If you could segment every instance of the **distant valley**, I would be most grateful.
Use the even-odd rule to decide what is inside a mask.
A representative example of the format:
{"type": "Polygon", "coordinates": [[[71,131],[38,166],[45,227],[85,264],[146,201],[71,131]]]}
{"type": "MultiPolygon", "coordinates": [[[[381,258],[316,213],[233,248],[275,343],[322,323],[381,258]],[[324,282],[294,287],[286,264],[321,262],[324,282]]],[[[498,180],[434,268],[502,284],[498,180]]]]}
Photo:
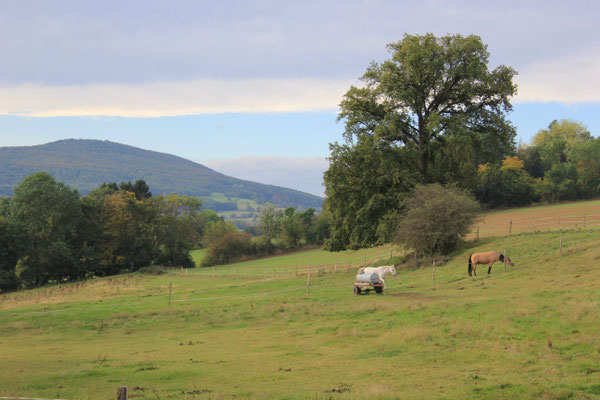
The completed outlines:
{"type": "Polygon", "coordinates": [[[240,218],[247,220],[255,217],[255,211],[270,202],[280,208],[292,206],[299,210],[312,207],[320,211],[323,199],[314,195],[291,189],[238,179],[224,175],[202,165],[179,157],[107,141],[68,139],[42,145],[22,147],[0,147],[0,196],[12,196],[14,187],[26,176],[37,171],[46,171],[56,179],[85,195],[105,182],[134,181],[141,178],[146,181],[154,195],[174,193],[203,198],[205,208],[215,210],[233,219],[240,218]]]}

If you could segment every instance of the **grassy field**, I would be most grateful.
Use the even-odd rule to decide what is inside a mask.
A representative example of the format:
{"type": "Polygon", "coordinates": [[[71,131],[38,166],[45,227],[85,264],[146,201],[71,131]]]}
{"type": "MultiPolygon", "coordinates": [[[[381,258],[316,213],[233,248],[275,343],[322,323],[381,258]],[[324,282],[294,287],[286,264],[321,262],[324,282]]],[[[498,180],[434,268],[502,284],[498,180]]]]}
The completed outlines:
{"type": "Polygon", "coordinates": [[[555,231],[563,229],[574,229],[600,226],[600,200],[593,200],[558,204],[490,212],[483,214],[481,222],[476,226],[468,237],[472,239],[476,238],[478,227],[480,238],[520,233],[531,233],[535,231],[555,231]]]}
{"type": "MultiPolygon", "coordinates": [[[[69,399],[114,399],[118,386],[128,386],[131,399],[219,399],[242,398],[301,399],[499,399],[591,399],[600,397],[600,260],[599,231],[579,231],[516,235],[470,242],[445,264],[436,267],[434,283],[432,267],[398,271],[398,276],[387,278],[388,290],[382,295],[353,296],[354,269],[311,275],[309,294],[306,298],[306,275],[281,277],[204,275],[198,268],[185,277],[179,270],[160,275],[133,274],[5,295],[0,299],[0,395],[69,399]],[[467,277],[467,257],[475,251],[508,248],[515,267],[495,265],[490,276],[482,266],[477,277],[467,277]]],[[[300,255],[290,255],[288,260],[270,259],[268,263],[291,266],[300,255]]],[[[260,271],[265,265],[246,266],[260,271]]]]}
{"type": "MultiPolygon", "coordinates": [[[[214,268],[215,275],[238,276],[263,276],[276,277],[296,275],[296,272],[305,273],[309,267],[314,270],[323,269],[331,273],[337,265],[341,269],[350,269],[368,264],[372,264],[382,259],[387,259],[399,255],[403,252],[392,246],[383,246],[374,248],[336,252],[330,252],[320,249],[316,249],[294,252],[288,254],[261,259],[224,265],[214,268]]],[[[191,252],[196,265],[200,265],[202,259],[206,253],[207,249],[198,249],[191,252]]],[[[200,268],[193,273],[213,276],[213,268],[200,268]]]]}

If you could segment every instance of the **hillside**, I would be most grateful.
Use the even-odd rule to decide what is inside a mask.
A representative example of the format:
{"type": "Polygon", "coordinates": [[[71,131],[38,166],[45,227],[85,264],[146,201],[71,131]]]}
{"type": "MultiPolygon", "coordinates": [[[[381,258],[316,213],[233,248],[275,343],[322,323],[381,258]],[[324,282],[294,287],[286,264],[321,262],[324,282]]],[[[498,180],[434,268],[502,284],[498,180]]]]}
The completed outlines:
{"type": "MultiPolygon", "coordinates": [[[[310,275],[310,291],[306,291],[307,274],[296,275],[294,266],[333,261],[266,259],[263,264],[216,268],[214,278],[211,269],[169,272],[162,275],[131,274],[4,295],[0,299],[0,364],[4,366],[0,381],[0,396],[87,399],[114,398],[118,386],[129,386],[130,398],[161,399],[255,398],[410,399],[591,399],[600,396],[600,364],[598,360],[600,278],[598,240],[599,230],[528,234],[470,242],[436,270],[434,283],[431,266],[398,270],[398,276],[386,278],[388,288],[383,295],[353,296],[352,285],[357,265],[367,252],[338,254],[338,260],[352,260],[352,269],[340,264],[336,274],[331,270],[310,275]],[[515,267],[495,265],[490,276],[483,267],[475,278],[467,276],[467,258],[472,252],[508,248],[515,267]]],[[[374,252],[381,255],[390,251],[382,248],[374,252]]]]}
{"type": "Polygon", "coordinates": [[[59,181],[78,189],[80,193],[85,194],[106,182],[134,181],[142,178],[148,183],[153,194],[166,193],[177,193],[191,196],[223,198],[221,202],[210,200],[208,208],[218,209],[220,204],[223,209],[235,210],[236,199],[247,199],[257,204],[271,202],[279,207],[293,206],[300,210],[310,207],[321,209],[322,198],[295,190],[237,179],[219,173],[200,164],[175,156],[106,141],[72,139],[59,141],[43,145],[23,147],[0,147],[0,196],[12,196],[14,186],[26,176],[37,171],[46,171],[59,181]]]}

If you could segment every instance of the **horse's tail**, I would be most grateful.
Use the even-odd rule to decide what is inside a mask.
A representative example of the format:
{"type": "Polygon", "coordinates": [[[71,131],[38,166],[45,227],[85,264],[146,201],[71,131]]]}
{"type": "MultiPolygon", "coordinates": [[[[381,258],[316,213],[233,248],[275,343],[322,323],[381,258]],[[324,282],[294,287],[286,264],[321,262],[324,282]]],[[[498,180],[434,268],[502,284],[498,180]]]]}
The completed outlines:
{"type": "Polygon", "coordinates": [[[469,256],[468,265],[468,274],[471,275],[472,271],[472,261],[471,259],[472,255],[469,256]]]}

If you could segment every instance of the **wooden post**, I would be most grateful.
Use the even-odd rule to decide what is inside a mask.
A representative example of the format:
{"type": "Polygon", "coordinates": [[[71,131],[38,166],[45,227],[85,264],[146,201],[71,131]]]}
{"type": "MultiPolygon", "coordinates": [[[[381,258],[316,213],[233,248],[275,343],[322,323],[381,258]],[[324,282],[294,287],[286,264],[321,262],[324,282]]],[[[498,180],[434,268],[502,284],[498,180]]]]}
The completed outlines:
{"type": "Polygon", "coordinates": [[[533,221],[533,231],[535,234],[536,230],[535,219],[531,220],[533,221]]]}
{"type": "Polygon", "coordinates": [[[507,250],[505,247],[504,258],[504,272],[506,272],[507,256],[507,250]]]}
{"type": "Polygon", "coordinates": [[[117,393],[117,400],[127,400],[128,398],[128,387],[124,386],[126,387],[119,387],[117,393]]]}
{"type": "Polygon", "coordinates": [[[171,298],[171,294],[172,284],[170,281],[169,288],[169,292],[168,307],[170,310],[171,298]]]}
{"type": "Polygon", "coordinates": [[[350,259],[349,264],[347,270],[347,272],[349,272],[351,268],[351,261],[350,259]]]}
{"type": "Polygon", "coordinates": [[[557,216],[557,229],[560,230],[560,218],[561,217],[557,216]]]}
{"type": "Polygon", "coordinates": [[[511,219],[509,226],[509,235],[513,234],[512,233],[512,221],[511,219]]]}
{"type": "Polygon", "coordinates": [[[309,295],[309,291],[310,277],[310,264],[308,267],[307,277],[306,290],[306,297],[308,300],[309,295]]]}
{"type": "Polygon", "coordinates": [[[477,236],[476,240],[478,241],[479,239],[480,227],[478,224],[477,229],[477,236]]]}
{"type": "Polygon", "coordinates": [[[215,268],[213,265],[212,270],[212,275],[214,279],[215,276],[215,268]]]}
{"type": "Polygon", "coordinates": [[[298,274],[298,268],[296,265],[295,270],[295,275],[297,278],[298,274]]]}
{"type": "Polygon", "coordinates": [[[584,214],[583,219],[584,229],[586,229],[586,217],[584,214]]]}
{"type": "Polygon", "coordinates": [[[336,274],[337,268],[337,260],[335,263],[334,270],[334,274],[336,274]]]}
{"type": "Polygon", "coordinates": [[[364,259],[364,265],[366,268],[367,262],[367,257],[365,254],[364,259]]]}
{"type": "Polygon", "coordinates": [[[432,278],[432,288],[434,288],[435,276],[435,260],[433,260],[432,278]]]}
{"type": "Polygon", "coordinates": [[[275,278],[276,275],[275,268],[273,268],[273,277],[275,278]]]}
{"type": "Polygon", "coordinates": [[[560,240],[560,253],[562,253],[562,237],[560,240]]]}
{"type": "Polygon", "coordinates": [[[239,266],[237,266],[236,269],[236,278],[239,274],[239,266]]]}

